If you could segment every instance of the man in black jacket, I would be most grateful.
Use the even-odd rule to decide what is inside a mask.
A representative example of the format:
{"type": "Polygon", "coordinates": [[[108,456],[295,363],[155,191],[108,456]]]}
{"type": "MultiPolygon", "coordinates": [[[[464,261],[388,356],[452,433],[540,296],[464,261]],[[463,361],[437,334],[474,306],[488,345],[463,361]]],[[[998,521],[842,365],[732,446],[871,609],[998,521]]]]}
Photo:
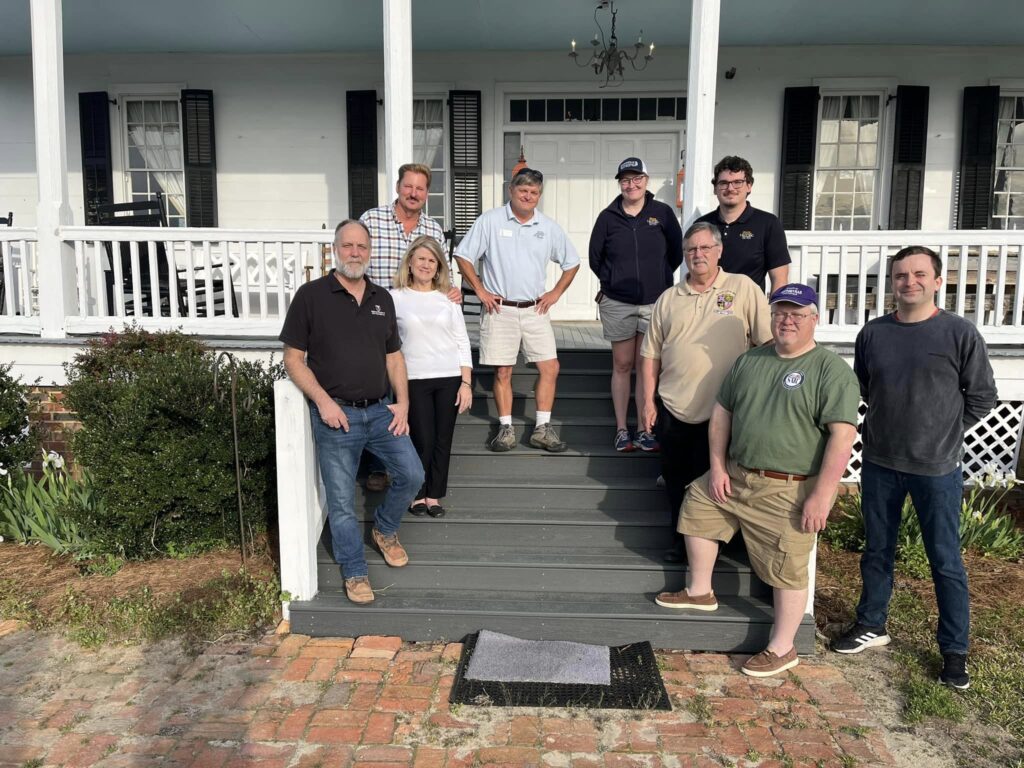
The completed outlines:
{"type": "MultiPolygon", "coordinates": [[[[611,389],[616,421],[615,449],[619,451],[630,451],[637,447],[645,451],[659,450],[656,439],[652,431],[639,429],[634,441],[627,427],[631,372],[640,368],[640,346],[649,323],[653,304],[664,290],[672,286],[675,272],[682,262],[682,232],[674,211],[647,190],[649,178],[646,166],[640,158],[630,157],[619,164],[616,176],[621,192],[597,218],[589,243],[589,261],[591,269],[600,279],[599,305],[604,337],[612,343],[613,365],[611,389]]],[[[637,376],[635,398],[637,413],[641,412],[644,396],[641,379],[637,376]]]]}

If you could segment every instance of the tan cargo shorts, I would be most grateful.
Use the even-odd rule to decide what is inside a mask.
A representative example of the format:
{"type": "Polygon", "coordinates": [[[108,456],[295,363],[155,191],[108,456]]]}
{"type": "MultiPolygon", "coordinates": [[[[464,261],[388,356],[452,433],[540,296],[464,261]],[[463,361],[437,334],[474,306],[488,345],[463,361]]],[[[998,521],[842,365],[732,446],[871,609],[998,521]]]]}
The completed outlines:
{"type": "Polygon", "coordinates": [[[484,313],[481,318],[480,331],[480,364],[491,366],[514,366],[521,346],[525,361],[529,363],[557,359],[556,343],[549,313],[539,314],[534,306],[522,308],[501,306],[498,313],[484,313]]]}

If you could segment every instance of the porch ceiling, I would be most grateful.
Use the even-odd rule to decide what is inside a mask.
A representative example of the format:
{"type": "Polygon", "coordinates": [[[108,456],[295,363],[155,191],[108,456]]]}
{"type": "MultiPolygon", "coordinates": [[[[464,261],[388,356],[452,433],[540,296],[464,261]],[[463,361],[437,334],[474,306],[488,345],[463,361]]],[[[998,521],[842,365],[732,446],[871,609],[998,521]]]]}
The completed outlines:
{"type": "MultiPolygon", "coordinates": [[[[381,0],[179,0],[174,3],[133,0],[65,0],[63,5],[65,49],[68,53],[184,52],[211,53],[298,53],[379,50],[382,43],[381,0]]],[[[930,0],[925,14],[920,3],[894,3],[890,0],[846,0],[828,3],[814,0],[722,0],[721,44],[725,45],[896,44],[937,45],[1021,45],[1023,30],[1017,0],[930,0]]],[[[554,50],[565,48],[572,37],[585,49],[593,28],[592,14],[597,0],[413,0],[413,43],[418,50],[554,50]]],[[[632,41],[642,26],[646,38],[662,46],[687,46],[690,4],[674,0],[619,0],[619,32],[623,41],[632,41]]],[[[0,56],[30,53],[29,0],[4,0],[0,32],[0,56]]]]}

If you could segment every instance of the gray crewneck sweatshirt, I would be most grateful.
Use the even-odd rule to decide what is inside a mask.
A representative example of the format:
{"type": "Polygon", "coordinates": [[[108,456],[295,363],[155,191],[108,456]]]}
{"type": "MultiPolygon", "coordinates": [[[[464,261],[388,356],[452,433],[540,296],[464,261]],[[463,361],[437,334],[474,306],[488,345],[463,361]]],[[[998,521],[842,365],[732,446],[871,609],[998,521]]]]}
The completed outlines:
{"type": "Polygon", "coordinates": [[[955,314],[940,311],[929,319],[912,323],[901,323],[891,314],[873,320],[863,327],[856,339],[854,368],[868,409],[862,428],[864,458],[879,466],[911,474],[938,476],[954,471],[961,458],[964,431],[985,416],[996,403],[996,388],[984,341],[975,326],[955,314]]]}

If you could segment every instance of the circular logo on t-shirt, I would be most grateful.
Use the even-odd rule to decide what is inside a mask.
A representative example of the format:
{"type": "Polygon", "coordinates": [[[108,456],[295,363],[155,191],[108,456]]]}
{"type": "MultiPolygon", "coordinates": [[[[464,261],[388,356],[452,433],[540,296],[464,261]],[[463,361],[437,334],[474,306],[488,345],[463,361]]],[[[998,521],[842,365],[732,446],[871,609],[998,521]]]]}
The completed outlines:
{"type": "Polygon", "coordinates": [[[783,379],[783,387],[790,390],[798,389],[802,384],[805,377],[803,372],[799,371],[793,371],[786,374],[783,379]]]}

